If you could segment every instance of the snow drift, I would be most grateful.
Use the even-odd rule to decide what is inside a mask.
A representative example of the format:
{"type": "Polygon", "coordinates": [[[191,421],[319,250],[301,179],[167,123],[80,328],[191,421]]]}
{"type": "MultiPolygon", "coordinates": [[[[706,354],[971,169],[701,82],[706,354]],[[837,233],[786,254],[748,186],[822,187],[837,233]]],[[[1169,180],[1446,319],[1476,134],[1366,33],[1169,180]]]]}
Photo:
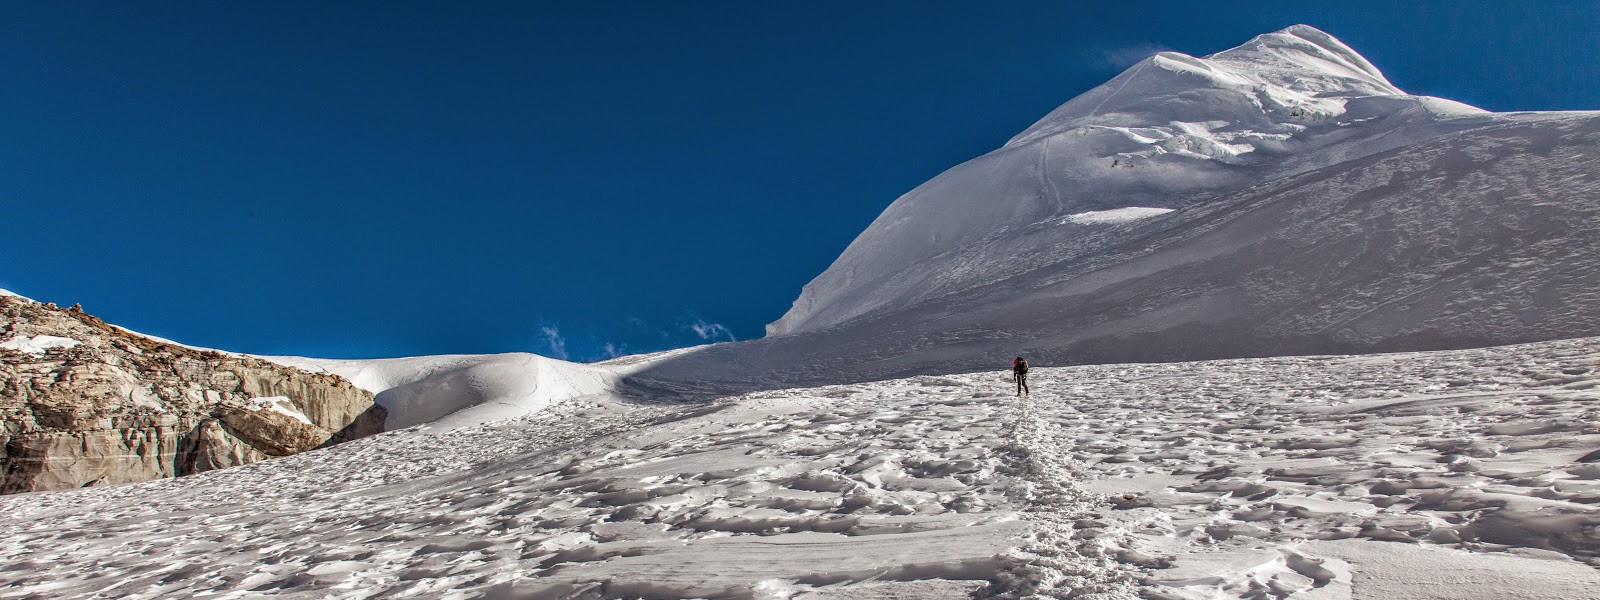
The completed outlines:
{"type": "Polygon", "coordinates": [[[361,388],[374,393],[376,402],[388,410],[387,430],[423,425],[447,429],[522,416],[545,409],[556,402],[580,397],[615,393],[618,381],[630,368],[577,364],[528,353],[506,353],[486,355],[446,355],[386,359],[346,360],[275,356],[264,359],[314,372],[326,372],[345,377],[361,388]]]}

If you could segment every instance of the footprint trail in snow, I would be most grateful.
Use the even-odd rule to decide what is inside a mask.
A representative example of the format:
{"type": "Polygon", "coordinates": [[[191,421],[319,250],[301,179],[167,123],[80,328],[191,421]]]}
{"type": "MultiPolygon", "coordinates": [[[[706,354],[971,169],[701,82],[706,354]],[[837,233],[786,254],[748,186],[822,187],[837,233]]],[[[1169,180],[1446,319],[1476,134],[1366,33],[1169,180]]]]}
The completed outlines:
{"type": "Polygon", "coordinates": [[[1035,369],[1033,398],[1011,397],[1007,373],[993,372],[755,393],[703,403],[657,404],[590,398],[567,401],[535,416],[446,432],[396,431],[289,458],[175,480],[0,498],[0,592],[7,598],[109,597],[742,598],[959,598],[982,597],[1213,598],[1520,597],[1596,598],[1600,585],[1600,338],[1455,352],[1035,369]]]}

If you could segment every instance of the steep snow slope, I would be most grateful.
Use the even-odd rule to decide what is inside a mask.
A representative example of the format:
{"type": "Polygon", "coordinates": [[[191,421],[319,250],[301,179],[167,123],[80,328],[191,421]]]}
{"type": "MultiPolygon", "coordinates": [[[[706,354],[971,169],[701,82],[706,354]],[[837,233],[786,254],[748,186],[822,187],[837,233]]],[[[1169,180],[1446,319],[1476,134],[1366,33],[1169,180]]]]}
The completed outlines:
{"type": "Polygon", "coordinates": [[[1490,113],[1442,99],[1405,95],[1353,50],[1314,28],[1297,25],[1203,59],[1162,52],[1057,109],[1001,148],[940,175],[897,200],[816,279],[763,340],[713,347],[647,368],[634,378],[642,384],[731,390],[850,381],[987,368],[1021,352],[1052,364],[1455,348],[1599,334],[1600,244],[1600,112],[1490,113]]]}
{"type": "Polygon", "coordinates": [[[1033,398],[1015,398],[1003,371],[752,393],[713,402],[658,404],[576,399],[518,419],[486,426],[389,432],[316,452],[174,480],[0,499],[0,586],[9,600],[77,597],[544,598],[952,599],[977,597],[1250,599],[1387,598],[1600,598],[1600,429],[1600,338],[1439,353],[1047,368],[1035,372],[1033,398]]]}
{"type": "Polygon", "coordinates": [[[894,310],[883,310],[822,330],[716,346],[646,369],[637,378],[737,388],[803,383],[814,384],[991,368],[1022,352],[1046,364],[1191,359],[1324,352],[1360,352],[1462,347],[1600,334],[1600,231],[1600,120],[1597,113],[1529,113],[1499,118],[1502,122],[1260,184],[1164,215],[1091,227],[1047,221],[1013,229],[1006,243],[1020,256],[1052,259],[1014,261],[989,268],[986,283],[946,294],[901,298],[894,310]],[[1058,233],[1065,226],[1079,232],[1068,241],[1058,233]]]}
{"type": "Polygon", "coordinates": [[[1064,258],[1052,247],[1075,245],[1095,231],[1091,223],[1063,222],[1070,214],[1132,207],[1177,208],[1199,204],[1256,183],[1324,167],[1469,128],[1499,122],[1503,117],[1448,100],[1408,95],[1390,84],[1374,66],[1344,44],[1313,27],[1299,25],[1257,37],[1243,45],[1202,59],[1167,51],[1146,59],[1105,84],[1071,100],[997,150],[953,168],[896,200],[827,270],[806,286],[790,311],[767,329],[772,336],[819,330],[860,316],[996,280],[994,272],[1018,260],[1044,265],[1064,258]]]}

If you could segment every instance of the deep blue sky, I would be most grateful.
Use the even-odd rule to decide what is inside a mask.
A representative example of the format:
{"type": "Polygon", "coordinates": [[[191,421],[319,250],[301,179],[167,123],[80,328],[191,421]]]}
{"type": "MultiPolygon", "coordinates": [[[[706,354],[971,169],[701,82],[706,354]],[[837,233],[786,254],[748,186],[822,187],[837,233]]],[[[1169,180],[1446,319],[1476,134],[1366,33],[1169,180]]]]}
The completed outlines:
{"type": "Polygon", "coordinates": [[[250,352],[355,357],[523,350],[555,355],[544,329],[559,330],[573,359],[596,359],[607,343],[636,353],[699,342],[694,323],[722,324],[740,339],[755,337],[895,197],[952,165],[988,151],[1059,104],[1115,75],[1123,61],[1160,47],[1204,55],[1297,22],[1322,27],[1366,55],[1401,88],[1499,110],[1600,109],[1600,3],[1445,2],[1279,3],[1243,2],[544,3],[402,2],[14,3],[0,11],[0,287],[61,304],[76,302],[112,322],[193,344],[250,352]]]}

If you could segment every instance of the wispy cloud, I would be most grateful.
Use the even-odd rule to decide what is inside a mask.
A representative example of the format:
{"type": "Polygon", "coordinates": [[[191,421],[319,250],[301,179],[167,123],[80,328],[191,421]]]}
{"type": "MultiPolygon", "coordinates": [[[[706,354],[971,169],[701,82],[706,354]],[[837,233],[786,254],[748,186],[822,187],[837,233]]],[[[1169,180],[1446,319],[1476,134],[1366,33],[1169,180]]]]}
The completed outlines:
{"type": "Polygon", "coordinates": [[[733,342],[738,341],[729,328],[719,323],[709,323],[700,319],[696,319],[694,323],[689,324],[688,328],[696,334],[701,339],[707,341],[721,341],[724,337],[728,341],[733,342]]]}
{"type": "Polygon", "coordinates": [[[603,360],[614,358],[628,354],[626,346],[622,344],[617,344],[609,341],[604,344],[602,350],[603,356],[603,360]]]}
{"type": "Polygon", "coordinates": [[[541,327],[541,331],[545,341],[553,357],[563,360],[569,360],[569,355],[566,345],[566,340],[560,333],[558,327],[551,325],[541,327]]]}
{"type": "Polygon", "coordinates": [[[1101,58],[1107,66],[1120,70],[1128,68],[1157,53],[1171,49],[1158,44],[1146,43],[1103,50],[1101,54],[1101,58]]]}

